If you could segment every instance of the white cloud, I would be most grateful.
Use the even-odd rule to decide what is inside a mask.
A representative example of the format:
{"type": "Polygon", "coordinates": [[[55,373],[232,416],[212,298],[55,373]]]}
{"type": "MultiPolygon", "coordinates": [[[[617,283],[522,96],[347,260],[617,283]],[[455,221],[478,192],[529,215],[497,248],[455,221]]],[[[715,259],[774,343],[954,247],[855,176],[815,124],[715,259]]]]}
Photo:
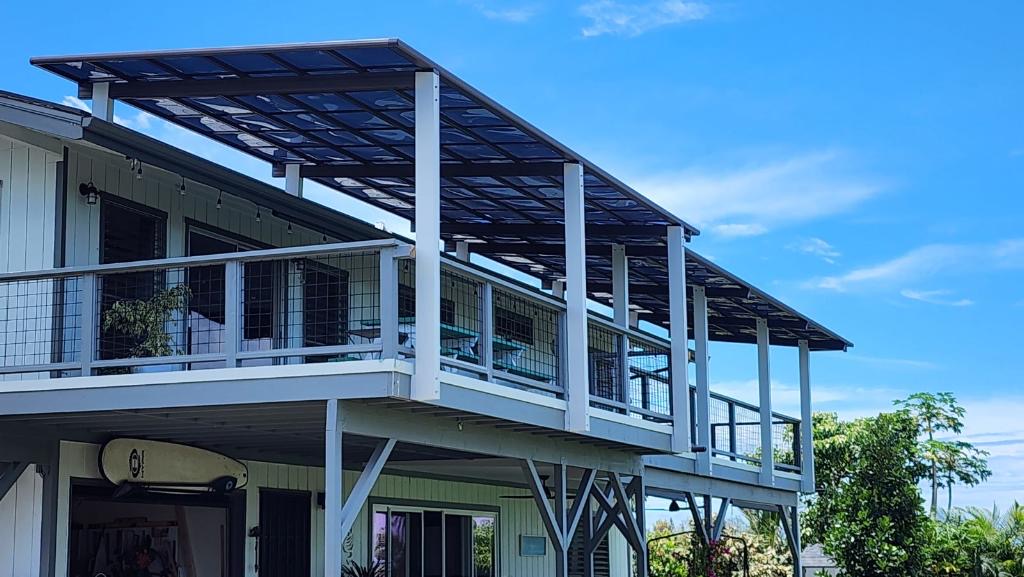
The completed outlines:
{"type": "Polygon", "coordinates": [[[842,255],[833,245],[822,239],[816,237],[812,237],[791,245],[790,244],[789,248],[798,252],[819,257],[830,264],[834,264],[836,259],[842,255]]]}
{"type": "Polygon", "coordinates": [[[969,442],[990,453],[989,466],[993,473],[991,478],[980,486],[971,488],[954,487],[954,506],[972,506],[991,507],[994,502],[1004,507],[1019,499],[1024,490],[1024,429],[1021,425],[1020,415],[1024,413],[1024,397],[1003,396],[998,398],[969,400],[962,403],[966,410],[965,427],[960,439],[969,442]]]}
{"type": "Polygon", "coordinates": [[[926,303],[945,306],[962,307],[971,306],[975,304],[973,300],[964,298],[960,299],[954,299],[944,298],[950,295],[952,291],[946,290],[922,290],[904,289],[899,293],[906,298],[926,303]]]}
{"type": "Polygon", "coordinates": [[[638,36],[656,28],[685,22],[702,20],[710,14],[710,7],[702,2],[677,0],[659,0],[637,3],[612,0],[597,0],[580,5],[579,12],[589,20],[589,24],[582,29],[583,37],[592,37],[604,35],[638,36]]]}
{"type": "Polygon", "coordinates": [[[767,230],[775,226],[807,221],[844,212],[881,192],[882,184],[852,172],[847,166],[847,156],[838,151],[826,150],[748,166],[733,170],[693,169],[633,179],[634,187],[663,206],[699,226],[712,226],[737,222],[760,226],[767,230]]]}
{"type": "MultiPolygon", "coordinates": [[[[144,111],[135,111],[135,115],[130,118],[123,117],[116,114],[114,116],[114,123],[137,130],[144,131],[151,127],[151,120],[155,118],[150,114],[144,111]]],[[[63,105],[82,110],[91,113],[91,108],[90,104],[75,96],[67,95],[62,100],[63,105]]]]}
{"type": "Polygon", "coordinates": [[[473,1],[467,3],[487,19],[513,23],[524,23],[529,21],[540,12],[540,7],[535,4],[527,4],[511,6],[489,0],[485,1],[473,1]]]}
{"type": "Polygon", "coordinates": [[[879,357],[849,353],[835,357],[841,360],[845,360],[882,367],[888,367],[930,370],[940,368],[934,363],[916,359],[885,357],[879,357]]]}
{"type": "Polygon", "coordinates": [[[758,224],[727,223],[713,226],[712,231],[719,236],[728,237],[745,237],[763,235],[769,230],[762,225],[758,224]]]}
{"type": "Polygon", "coordinates": [[[843,274],[812,279],[804,284],[808,287],[840,291],[887,288],[941,275],[977,270],[990,270],[1000,268],[1018,268],[1024,266],[1024,239],[1010,239],[993,244],[932,244],[916,248],[898,257],[873,265],[853,269],[843,274]]]}

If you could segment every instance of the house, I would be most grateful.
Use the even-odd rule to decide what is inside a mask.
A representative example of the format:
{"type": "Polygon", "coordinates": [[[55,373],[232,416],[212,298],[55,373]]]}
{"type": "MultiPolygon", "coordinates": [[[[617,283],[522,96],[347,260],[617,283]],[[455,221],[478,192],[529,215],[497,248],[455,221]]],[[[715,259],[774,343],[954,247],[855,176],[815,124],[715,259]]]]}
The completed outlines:
{"type": "Polygon", "coordinates": [[[127,567],[191,576],[338,576],[347,563],[380,566],[387,577],[646,576],[643,504],[648,496],[676,499],[689,505],[704,539],[717,538],[729,506],[781,511],[791,550],[800,552],[797,497],[814,489],[810,419],[810,352],[845,350],[851,343],[690,249],[695,229],[399,40],[368,41],[36,58],[32,64],[73,82],[93,113],[4,92],[0,98],[0,577],[117,575],[127,567]],[[115,104],[128,105],[262,160],[285,183],[282,190],[113,122],[115,104]],[[710,390],[708,347],[714,342],[745,343],[758,365],[759,405],[743,403],[710,390]],[[396,236],[303,197],[307,180],[413,221],[416,240],[396,236]],[[772,411],[769,348],[792,347],[800,367],[801,415],[792,417],[772,411]]]}

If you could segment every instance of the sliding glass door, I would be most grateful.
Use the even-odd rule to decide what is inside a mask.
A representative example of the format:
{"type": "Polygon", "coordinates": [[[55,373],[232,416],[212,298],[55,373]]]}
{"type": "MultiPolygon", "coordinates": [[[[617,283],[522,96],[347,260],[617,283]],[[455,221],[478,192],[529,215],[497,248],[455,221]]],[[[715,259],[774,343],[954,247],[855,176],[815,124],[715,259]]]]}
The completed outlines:
{"type": "Polygon", "coordinates": [[[372,562],[383,567],[385,577],[493,577],[496,573],[496,514],[467,511],[437,510],[379,506],[374,509],[372,545],[372,562]]]}

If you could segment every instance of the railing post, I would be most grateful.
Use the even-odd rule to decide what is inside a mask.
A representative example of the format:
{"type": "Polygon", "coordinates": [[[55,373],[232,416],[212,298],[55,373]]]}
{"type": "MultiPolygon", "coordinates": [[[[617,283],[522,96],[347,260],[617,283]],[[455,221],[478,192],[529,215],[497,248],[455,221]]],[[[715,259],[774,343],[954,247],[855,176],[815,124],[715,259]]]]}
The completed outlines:
{"type": "Polygon", "coordinates": [[[397,262],[395,258],[396,249],[391,246],[380,249],[379,256],[380,333],[381,351],[380,359],[397,358],[397,351],[399,336],[398,289],[398,277],[397,262]]]}
{"type": "Polygon", "coordinates": [[[693,301],[696,378],[696,386],[697,444],[706,448],[704,452],[697,454],[697,472],[706,475],[711,475],[711,450],[710,399],[708,333],[706,290],[704,286],[694,284],[693,289],[693,301]]]}
{"type": "Polygon", "coordinates": [[[98,280],[96,273],[84,273],[80,279],[81,285],[80,291],[81,295],[81,337],[80,350],[81,376],[89,376],[92,372],[92,363],[95,358],[99,319],[97,312],[98,296],[97,288],[98,280]]]}
{"type": "Polygon", "coordinates": [[[241,337],[241,316],[239,306],[242,300],[241,281],[241,266],[238,260],[231,260],[224,263],[225,269],[225,308],[224,313],[225,317],[223,350],[225,355],[225,365],[230,368],[237,367],[237,355],[240,347],[241,337]]]}
{"type": "Polygon", "coordinates": [[[417,71],[415,75],[415,170],[416,282],[416,354],[415,371],[412,381],[411,396],[414,401],[440,400],[441,352],[440,313],[440,246],[440,146],[439,79],[436,71],[417,71]]]}
{"type": "Polygon", "coordinates": [[[631,390],[630,343],[630,339],[628,334],[624,332],[619,335],[620,354],[619,355],[619,379],[621,382],[621,399],[627,408],[628,415],[628,407],[632,407],[631,390]]]}
{"type": "Polygon", "coordinates": [[[688,378],[688,326],[686,298],[686,286],[684,232],[682,226],[668,226],[667,231],[669,279],[670,321],[671,349],[670,372],[673,424],[672,450],[677,453],[690,452],[692,447],[691,439],[690,404],[690,390],[688,378]]]}
{"type": "Polygon", "coordinates": [[[801,489],[804,493],[814,493],[816,484],[814,468],[813,421],[809,367],[809,346],[807,340],[800,340],[798,344],[799,354],[799,374],[801,397],[801,406],[800,439],[801,443],[800,460],[802,478],[801,489]]]}
{"type": "Polygon", "coordinates": [[[493,286],[490,282],[485,281],[482,286],[482,302],[481,304],[482,312],[481,342],[479,343],[481,359],[480,360],[482,365],[486,371],[486,376],[488,381],[493,381],[494,366],[493,365],[494,321],[493,286]]]}
{"type": "Polygon", "coordinates": [[[736,436],[737,432],[736,407],[735,403],[731,401],[727,402],[728,414],[729,447],[730,459],[735,462],[737,459],[736,455],[737,451],[737,440],[736,436]]]}
{"type": "MultiPolygon", "coordinates": [[[[285,309],[285,320],[282,337],[287,341],[286,346],[290,348],[299,348],[305,345],[305,320],[304,316],[305,300],[305,285],[304,281],[305,267],[309,262],[300,258],[293,258],[288,261],[287,303],[285,309]]],[[[287,364],[303,364],[303,357],[289,357],[283,360],[287,364]]]]}
{"type": "Polygon", "coordinates": [[[761,458],[760,483],[769,486],[774,485],[774,460],[772,426],[773,418],[770,375],[769,348],[769,334],[767,320],[763,318],[756,319],[757,336],[759,399],[761,458]]]}
{"type": "Polygon", "coordinates": [[[565,383],[567,403],[566,429],[575,432],[587,432],[590,428],[589,390],[590,386],[589,365],[586,254],[584,191],[582,166],[577,163],[565,163],[563,171],[563,187],[565,218],[566,282],[566,349],[565,354],[567,379],[565,383]]]}

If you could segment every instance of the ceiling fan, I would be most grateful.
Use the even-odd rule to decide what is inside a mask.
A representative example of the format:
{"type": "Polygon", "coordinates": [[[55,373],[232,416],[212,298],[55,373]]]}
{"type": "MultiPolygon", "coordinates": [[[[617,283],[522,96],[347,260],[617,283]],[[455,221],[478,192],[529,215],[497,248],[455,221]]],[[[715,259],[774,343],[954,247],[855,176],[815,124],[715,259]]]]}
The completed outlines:
{"type": "MultiPolygon", "coordinates": [[[[551,475],[540,475],[540,480],[544,488],[545,495],[548,500],[554,500],[555,498],[553,487],[548,486],[547,482],[551,475]]],[[[524,495],[500,495],[499,498],[504,499],[533,499],[532,493],[524,495]]],[[[575,499],[575,494],[571,493],[567,490],[566,499],[575,499]]]]}

